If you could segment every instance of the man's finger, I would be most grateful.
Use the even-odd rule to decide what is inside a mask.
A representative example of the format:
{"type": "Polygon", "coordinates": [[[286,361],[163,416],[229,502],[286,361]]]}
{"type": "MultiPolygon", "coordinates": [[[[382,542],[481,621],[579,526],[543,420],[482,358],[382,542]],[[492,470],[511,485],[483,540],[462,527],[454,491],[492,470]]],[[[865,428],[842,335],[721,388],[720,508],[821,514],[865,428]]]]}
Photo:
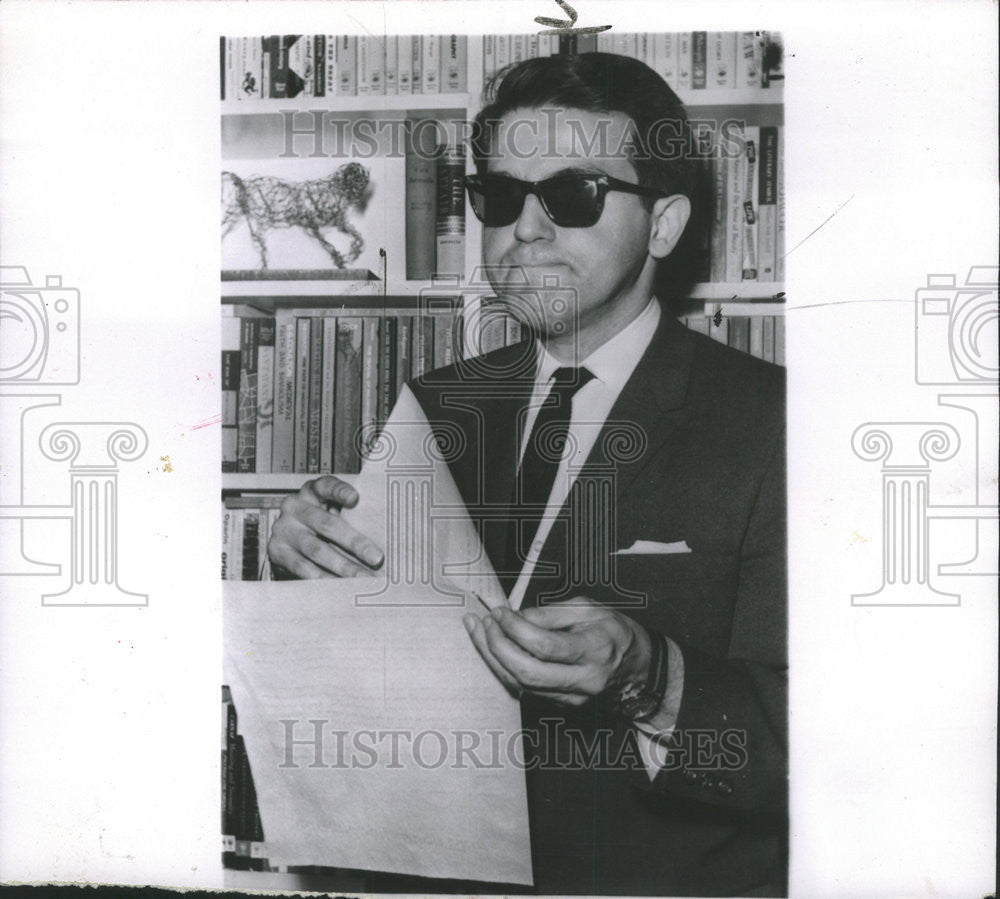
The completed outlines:
{"type": "Polygon", "coordinates": [[[380,548],[370,539],[350,526],[337,514],[331,514],[318,507],[310,507],[302,510],[301,516],[302,523],[326,541],[339,549],[343,554],[352,556],[372,568],[380,568],[385,558],[380,548]]]}
{"type": "Polygon", "coordinates": [[[568,628],[580,623],[593,620],[601,616],[604,611],[602,607],[588,600],[578,599],[520,610],[520,613],[526,621],[541,628],[556,629],[568,628]]]}
{"type": "Polygon", "coordinates": [[[510,673],[523,688],[535,691],[566,691],[575,692],[580,674],[578,666],[542,661],[510,639],[492,617],[487,617],[484,626],[487,647],[500,665],[510,673]]]}
{"type": "Polygon", "coordinates": [[[522,692],[520,686],[512,676],[499,663],[493,655],[487,644],[484,625],[478,616],[471,614],[464,615],[463,621],[473,643],[484,661],[494,674],[508,690],[517,697],[522,692]]]}
{"type": "Polygon", "coordinates": [[[332,503],[338,506],[350,508],[354,507],[359,500],[359,495],[354,487],[342,480],[330,475],[326,475],[308,482],[304,488],[323,503],[332,503]]]}
{"type": "Polygon", "coordinates": [[[525,616],[499,606],[492,613],[494,619],[505,634],[522,648],[540,660],[561,663],[573,663],[579,661],[582,652],[573,638],[568,635],[534,623],[525,616]]]}

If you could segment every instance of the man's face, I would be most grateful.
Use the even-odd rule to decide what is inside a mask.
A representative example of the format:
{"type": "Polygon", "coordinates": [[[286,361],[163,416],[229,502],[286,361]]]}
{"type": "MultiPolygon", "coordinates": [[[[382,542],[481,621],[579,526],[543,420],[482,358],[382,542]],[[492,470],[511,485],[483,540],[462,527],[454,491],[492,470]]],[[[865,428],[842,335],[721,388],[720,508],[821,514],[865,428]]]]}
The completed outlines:
{"type": "MultiPolygon", "coordinates": [[[[541,319],[543,338],[566,338],[575,333],[589,349],[607,340],[648,303],[650,279],[639,276],[656,264],[648,254],[651,218],[638,195],[609,190],[600,219],[592,227],[559,227],[548,217],[536,195],[527,195],[519,218],[509,226],[484,228],[484,260],[492,269],[495,287],[515,280],[511,271],[522,266],[533,288],[543,288],[509,301],[512,311],[523,321],[529,320],[520,304],[542,305],[528,311],[534,325],[541,319]]],[[[639,179],[624,152],[619,152],[631,120],[622,113],[597,114],[577,109],[560,110],[558,116],[535,109],[517,109],[502,118],[492,157],[488,161],[488,171],[535,183],[565,172],[593,172],[637,184],[639,179]],[[608,138],[594,141],[592,136],[604,132],[608,138]]]]}

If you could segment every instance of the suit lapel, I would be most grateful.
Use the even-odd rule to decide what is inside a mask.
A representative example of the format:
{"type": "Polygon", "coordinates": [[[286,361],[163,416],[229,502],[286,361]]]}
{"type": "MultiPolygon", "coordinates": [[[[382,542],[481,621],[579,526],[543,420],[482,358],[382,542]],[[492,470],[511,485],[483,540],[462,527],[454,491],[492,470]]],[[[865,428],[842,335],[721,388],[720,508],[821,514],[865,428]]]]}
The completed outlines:
{"type": "Polygon", "coordinates": [[[558,579],[535,576],[528,585],[524,605],[534,605],[539,592],[571,590],[583,570],[593,574],[601,570],[616,547],[616,517],[626,506],[626,493],[654,458],[660,470],[664,465],[671,435],[689,418],[685,404],[692,357],[692,346],[686,328],[665,314],[650,344],[615,403],[559,514],[561,525],[553,526],[541,553],[539,570],[555,564],[562,574],[558,579]],[[570,559],[571,548],[576,554],[596,552],[598,559],[570,559]]]}

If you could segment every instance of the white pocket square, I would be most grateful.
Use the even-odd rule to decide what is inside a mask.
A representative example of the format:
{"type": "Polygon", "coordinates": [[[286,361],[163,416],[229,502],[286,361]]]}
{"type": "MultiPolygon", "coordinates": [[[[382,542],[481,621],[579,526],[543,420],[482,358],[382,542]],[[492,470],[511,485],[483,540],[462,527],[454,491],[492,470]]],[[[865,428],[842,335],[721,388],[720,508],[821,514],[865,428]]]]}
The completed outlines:
{"type": "Polygon", "coordinates": [[[614,555],[672,554],[691,553],[691,549],[685,541],[671,542],[670,543],[644,540],[636,540],[630,547],[615,551],[614,555]]]}

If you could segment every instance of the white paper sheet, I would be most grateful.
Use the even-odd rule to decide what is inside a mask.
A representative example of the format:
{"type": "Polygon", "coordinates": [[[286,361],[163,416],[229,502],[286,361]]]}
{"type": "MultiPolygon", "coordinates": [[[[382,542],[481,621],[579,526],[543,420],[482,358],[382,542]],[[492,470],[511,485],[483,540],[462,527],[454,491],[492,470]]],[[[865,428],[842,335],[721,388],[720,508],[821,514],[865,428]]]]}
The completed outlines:
{"type": "Polygon", "coordinates": [[[425,453],[429,428],[411,394],[405,392],[387,428],[386,452],[369,462],[355,481],[363,500],[350,516],[351,523],[387,547],[387,564],[380,577],[283,583],[225,583],[225,668],[252,768],[269,857],[276,864],[313,864],[512,883],[531,883],[530,852],[518,706],[479,658],[461,622],[466,611],[483,612],[471,589],[492,605],[504,598],[443,462],[425,453]],[[424,563],[433,570],[422,584],[406,564],[414,554],[413,527],[432,537],[424,563]],[[387,496],[405,496],[412,485],[405,527],[387,512],[387,496]]]}

